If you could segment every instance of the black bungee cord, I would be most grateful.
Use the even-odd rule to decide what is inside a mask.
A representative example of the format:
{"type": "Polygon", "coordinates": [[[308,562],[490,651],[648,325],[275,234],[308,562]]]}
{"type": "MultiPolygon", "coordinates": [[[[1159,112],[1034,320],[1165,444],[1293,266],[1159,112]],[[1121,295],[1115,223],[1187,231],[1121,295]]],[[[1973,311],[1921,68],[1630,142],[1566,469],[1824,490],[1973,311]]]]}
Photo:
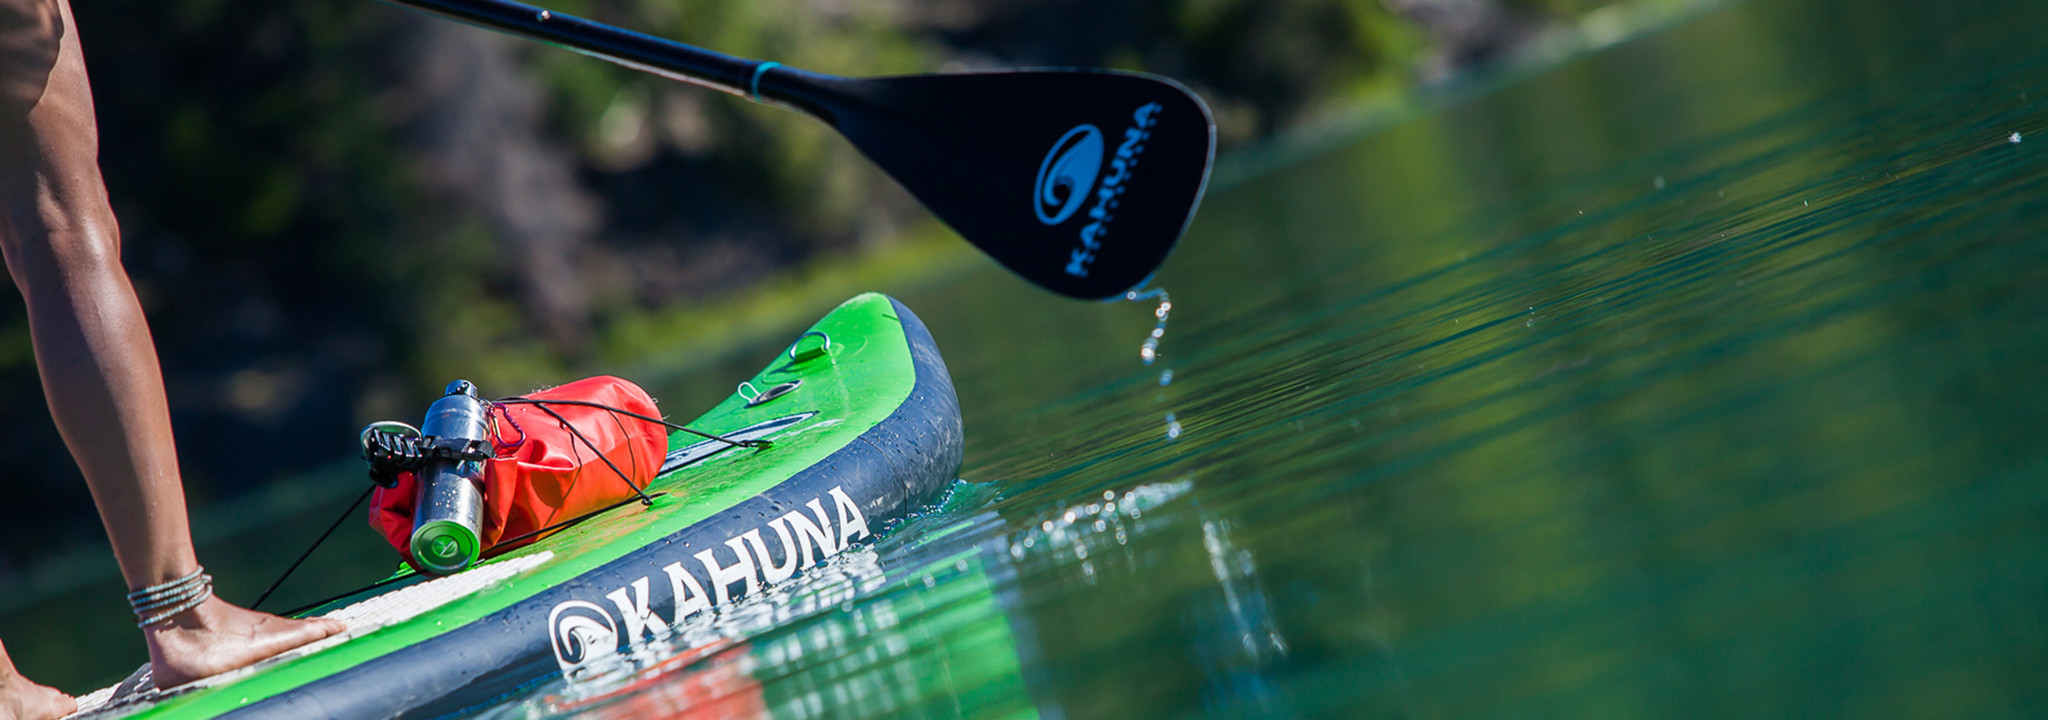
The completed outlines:
{"type": "Polygon", "coordinates": [[[611,460],[564,417],[544,403],[531,403],[536,407],[557,420],[568,430],[574,439],[579,440],[587,447],[632,489],[640,503],[647,508],[653,505],[653,499],[611,460]]]}
{"type": "Polygon", "coordinates": [[[539,400],[518,396],[492,401],[498,404],[528,404],[545,407],[547,405],[570,405],[592,407],[662,425],[666,427],[724,443],[733,447],[749,447],[764,448],[769,447],[773,444],[766,439],[735,440],[718,435],[697,430],[656,417],[639,414],[599,403],[586,401],[547,399],[539,400]]]}
{"type": "Polygon", "coordinates": [[[278,578],[269,585],[248,608],[255,611],[285,580],[369,498],[377,486],[373,485],[356,498],[346,511],[339,516],[278,578]]]}

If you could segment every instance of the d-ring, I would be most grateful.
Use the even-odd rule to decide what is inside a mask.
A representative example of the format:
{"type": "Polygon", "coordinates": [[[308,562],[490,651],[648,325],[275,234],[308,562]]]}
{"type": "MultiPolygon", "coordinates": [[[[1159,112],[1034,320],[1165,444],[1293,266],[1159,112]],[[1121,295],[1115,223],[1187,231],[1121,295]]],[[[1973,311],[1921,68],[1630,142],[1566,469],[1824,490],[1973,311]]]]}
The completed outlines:
{"type": "Polygon", "coordinates": [[[831,348],[831,339],[826,333],[819,331],[807,331],[788,347],[787,354],[790,359],[795,362],[803,362],[829,352],[831,348]],[[804,339],[811,336],[820,337],[823,341],[821,346],[805,350],[799,354],[798,349],[804,339]]]}

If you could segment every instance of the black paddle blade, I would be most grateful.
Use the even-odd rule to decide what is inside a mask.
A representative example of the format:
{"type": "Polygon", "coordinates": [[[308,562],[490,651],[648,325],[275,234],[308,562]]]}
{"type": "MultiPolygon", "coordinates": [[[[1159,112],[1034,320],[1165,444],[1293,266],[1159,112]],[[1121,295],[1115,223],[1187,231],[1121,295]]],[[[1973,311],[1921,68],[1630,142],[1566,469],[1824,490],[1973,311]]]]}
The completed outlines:
{"type": "Polygon", "coordinates": [[[1173,249],[1201,199],[1214,153],[1213,122],[1205,103],[1177,82],[1140,74],[1093,71],[1018,71],[832,80],[828,92],[812,96],[812,107],[954,230],[1023,278],[1065,296],[1083,299],[1110,299],[1145,283],[1173,249]]]}

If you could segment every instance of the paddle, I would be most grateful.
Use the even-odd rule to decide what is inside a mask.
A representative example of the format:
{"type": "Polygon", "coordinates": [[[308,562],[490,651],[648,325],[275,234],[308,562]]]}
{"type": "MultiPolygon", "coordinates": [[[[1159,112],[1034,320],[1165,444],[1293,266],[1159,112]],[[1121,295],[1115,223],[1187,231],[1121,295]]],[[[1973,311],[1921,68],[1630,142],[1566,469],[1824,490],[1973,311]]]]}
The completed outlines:
{"type": "Polygon", "coordinates": [[[837,130],[959,234],[1017,274],[1053,292],[1080,299],[1110,299],[1140,286],[1155,272],[1178,240],[1201,198],[1213,155],[1213,123],[1203,102],[1177,82],[1143,74],[1078,70],[1043,70],[858,78],[837,77],[726,55],[504,0],[390,0],[476,25],[554,44],[637,69],[804,112],[837,130]]]}

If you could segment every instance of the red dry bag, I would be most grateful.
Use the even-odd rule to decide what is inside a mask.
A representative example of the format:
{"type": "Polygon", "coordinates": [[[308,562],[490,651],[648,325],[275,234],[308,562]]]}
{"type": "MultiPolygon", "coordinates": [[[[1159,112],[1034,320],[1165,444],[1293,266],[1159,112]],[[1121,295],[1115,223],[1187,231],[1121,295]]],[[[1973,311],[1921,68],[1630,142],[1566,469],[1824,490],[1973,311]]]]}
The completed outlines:
{"type": "MultiPolygon", "coordinates": [[[[486,553],[506,539],[517,538],[609,507],[636,495],[634,486],[645,488],[658,472],[667,448],[665,426],[604,408],[567,404],[505,404],[492,407],[490,418],[494,458],[485,462],[481,540],[486,553]]],[[[660,417],[654,402],[640,387],[618,377],[598,376],[522,396],[535,401],[582,401],[650,417],[660,417]]],[[[377,488],[372,495],[369,522],[411,564],[410,541],[417,487],[413,472],[401,472],[394,488],[377,488]]]]}

